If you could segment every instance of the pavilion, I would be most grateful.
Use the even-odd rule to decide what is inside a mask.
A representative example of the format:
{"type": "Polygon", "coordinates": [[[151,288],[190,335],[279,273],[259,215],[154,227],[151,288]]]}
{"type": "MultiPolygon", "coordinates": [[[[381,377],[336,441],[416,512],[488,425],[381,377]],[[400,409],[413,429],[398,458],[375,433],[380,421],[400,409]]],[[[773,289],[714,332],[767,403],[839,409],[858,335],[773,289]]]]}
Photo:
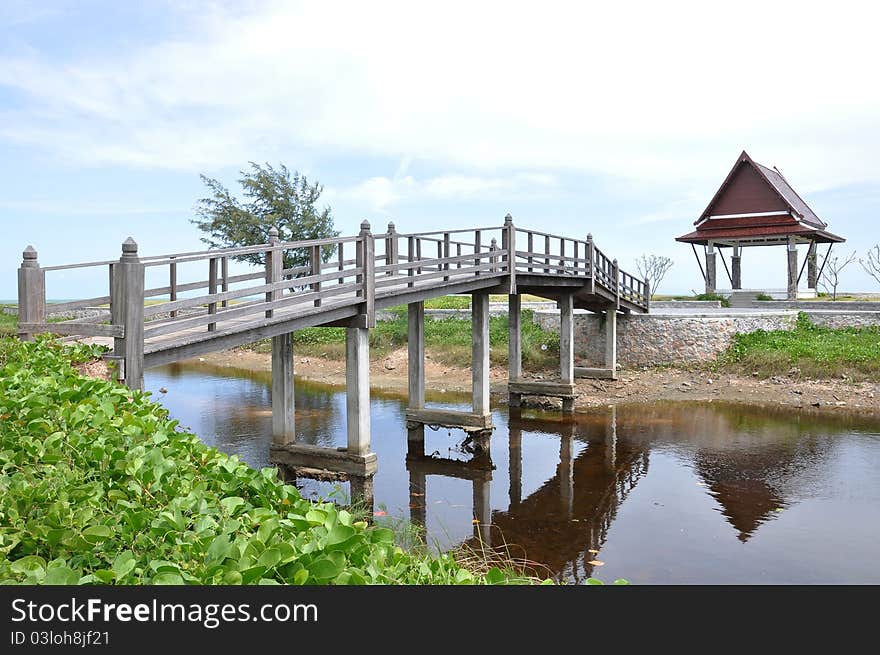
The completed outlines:
{"type": "Polygon", "coordinates": [[[786,297],[791,300],[798,299],[798,286],[806,266],[808,295],[813,296],[829,253],[834,243],[840,243],[846,240],[827,231],[827,224],[820,219],[794,190],[778,169],[766,167],[754,161],[743,151],[705,210],[695,223],[696,230],[678,237],[676,241],[691,244],[705,282],[705,293],[717,293],[716,248],[734,293],[742,289],[741,274],[741,255],[743,247],[785,245],[787,253],[788,283],[786,297]],[[798,267],[798,244],[808,244],[806,262],[798,267]],[[818,244],[829,244],[821,267],[816,265],[818,244]],[[705,268],[697,255],[696,244],[704,247],[705,268]],[[729,268],[723,253],[724,248],[732,249],[729,268]]]}

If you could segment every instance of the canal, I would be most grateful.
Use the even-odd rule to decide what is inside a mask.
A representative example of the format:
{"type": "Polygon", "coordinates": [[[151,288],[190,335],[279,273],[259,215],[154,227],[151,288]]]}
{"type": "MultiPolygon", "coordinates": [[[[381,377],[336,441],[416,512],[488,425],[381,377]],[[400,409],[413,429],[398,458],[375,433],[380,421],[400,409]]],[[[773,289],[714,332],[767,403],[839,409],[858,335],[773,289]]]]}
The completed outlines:
{"type": "MultiPolygon", "coordinates": [[[[566,417],[559,413],[498,408],[493,417],[495,428],[486,448],[476,451],[460,431],[426,430],[425,458],[406,458],[405,398],[374,392],[371,404],[372,446],[379,459],[374,509],[380,521],[410,521],[423,526],[428,544],[441,550],[489,542],[515,559],[534,562],[538,570],[563,581],[580,582],[591,576],[608,581],[622,577],[636,584],[823,583],[878,583],[877,548],[880,537],[880,423],[846,414],[821,415],[773,408],[685,402],[596,409],[566,417]]],[[[146,371],[146,387],[180,422],[208,443],[256,467],[268,466],[271,425],[269,375],[187,361],[146,371]]],[[[345,395],[342,389],[296,380],[297,441],[324,446],[345,445],[345,395]]],[[[347,494],[347,484],[299,480],[302,493],[307,497],[338,498],[347,494]]],[[[445,394],[427,397],[431,405],[465,408],[468,398],[445,394]]]]}

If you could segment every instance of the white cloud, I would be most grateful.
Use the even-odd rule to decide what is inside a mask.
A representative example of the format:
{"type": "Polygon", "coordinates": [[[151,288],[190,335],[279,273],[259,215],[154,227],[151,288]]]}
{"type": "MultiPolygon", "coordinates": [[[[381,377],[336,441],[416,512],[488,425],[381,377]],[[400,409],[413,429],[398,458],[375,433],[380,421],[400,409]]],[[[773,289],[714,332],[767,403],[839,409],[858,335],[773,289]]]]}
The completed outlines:
{"type": "Polygon", "coordinates": [[[543,193],[556,187],[556,179],[548,174],[526,173],[517,173],[507,176],[470,176],[455,174],[433,177],[420,181],[409,175],[390,177],[377,176],[369,178],[349,188],[325,188],[325,195],[328,201],[344,198],[361,202],[372,210],[381,212],[402,201],[417,199],[465,200],[480,196],[496,197],[503,194],[506,198],[543,193]]]}
{"type": "Polygon", "coordinates": [[[757,160],[780,165],[801,188],[813,189],[880,177],[875,155],[880,145],[880,85],[870,83],[879,57],[874,25],[861,3],[837,2],[832,12],[823,4],[745,0],[721,16],[713,2],[626,3],[403,3],[267,3],[246,14],[224,15],[216,9],[184,37],[136,50],[65,62],[25,55],[0,60],[0,84],[17,90],[29,99],[23,109],[2,112],[0,138],[36,145],[74,161],[197,170],[307,152],[352,153],[401,157],[404,163],[394,179],[375,178],[364,183],[363,193],[385,206],[406,193],[405,171],[411,158],[439,161],[491,175],[440,178],[424,185],[422,190],[440,195],[478,193],[495,184],[492,171],[573,169],[668,183],[716,180],[744,146],[757,160]]]}

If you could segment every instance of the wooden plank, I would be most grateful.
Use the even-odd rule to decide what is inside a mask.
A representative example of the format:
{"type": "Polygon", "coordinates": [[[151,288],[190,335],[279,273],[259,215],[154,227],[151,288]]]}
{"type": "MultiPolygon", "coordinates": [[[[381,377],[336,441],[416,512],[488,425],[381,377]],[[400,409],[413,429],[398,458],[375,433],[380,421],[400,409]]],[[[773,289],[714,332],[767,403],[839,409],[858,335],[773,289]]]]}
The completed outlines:
{"type": "Polygon", "coordinates": [[[359,455],[349,452],[345,449],[323,447],[307,444],[298,443],[281,446],[273,445],[270,450],[270,461],[295,468],[326,470],[351,476],[358,476],[362,477],[375,474],[378,469],[378,460],[376,454],[359,455]]]}
{"type": "Polygon", "coordinates": [[[422,409],[407,409],[406,418],[407,422],[420,423],[426,425],[436,425],[446,427],[452,427],[475,428],[483,430],[490,429],[492,425],[491,414],[479,414],[454,410],[426,408],[422,409]]]}
{"type": "MultiPolygon", "coordinates": [[[[229,300],[259,295],[264,292],[283,291],[293,286],[306,286],[311,283],[335,279],[339,273],[324,273],[319,275],[300,278],[293,280],[282,280],[278,282],[213,294],[153,305],[145,308],[145,316],[152,316],[174,310],[184,309],[202,306],[214,302],[229,300]]],[[[360,272],[360,269],[350,269],[345,272],[348,278],[360,272]]]]}
{"type": "Polygon", "coordinates": [[[109,295],[81,300],[72,301],[61,303],[46,303],[46,311],[49,313],[60,313],[71,310],[108,304],[112,300],[109,295]]]}
{"type": "MultiPolygon", "coordinates": [[[[384,265],[375,267],[375,272],[380,273],[389,271],[396,272],[400,272],[421,266],[426,268],[433,267],[460,262],[469,262],[477,259],[486,260],[490,254],[486,252],[478,255],[474,254],[469,254],[458,256],[453,256],[436,259],[422,259],[417,262],[404,261],[392,266],[384,265]]],[[[498,251],[502,253],[507,251],[498,251]]]]}
{"type": "MultiPolygon", "coordinates": [[[[459,269],[454,269],[448,272],[441,270],[414,276],[415,282],[434,279],[445,278],[440,282],[445,283],[457,279],[475,274],[480,271],[492,271],[494,266],[496,269],[498,265],[487,263],[477,267],[471,266],[459,269]]],[[[377,280],[375,287],[380,288],[399,286],[409,286],[409,278],[402,277],[377,280]]]]}
{"type": "Polygon", "coordinates": [[[522,395],[542,395],[542,396],[566,398],[575,396],[575,385],[571,382],[541,381],[511,381],[507,384],[509,393],[516,393],[522,395]]]}
{"type": "Polygon", "coordinates": [[[124,329],[123,325],[97,324],[86,322],[60,322],[56,323],[19,323],[18,331],[36,334],[43,333],[50,333],[60,335],[70,335],[94,337],[113,337],[120,338],[124,337],[124,329]]]}
{"type": "MultiPolygon", "coordinates": [[[[289,308],[314,301],[317,297],[326,298],[344,293],[352,293],[356,287],[352,284],[334,286],[323,290],[319,293],[311,292],[301,292],[281,296],[270,302],[257,302],[235,307],[226,311],[221,315],[202,315],[180,319],[150,323],[150,327],[145,329],[145,338],[152,338],[215,322],[219,319],[224,321],[265,310],[268,312],[276,309],[289,308]]],[[[353,297],[350,302],[364,302],[353,297]]]]}

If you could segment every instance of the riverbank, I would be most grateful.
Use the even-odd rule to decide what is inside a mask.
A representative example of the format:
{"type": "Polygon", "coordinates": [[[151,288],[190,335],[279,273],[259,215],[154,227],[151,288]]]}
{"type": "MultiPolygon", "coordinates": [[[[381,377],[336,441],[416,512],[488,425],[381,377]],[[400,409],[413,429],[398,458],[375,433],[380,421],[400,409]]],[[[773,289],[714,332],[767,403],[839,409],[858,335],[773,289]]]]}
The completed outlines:
{"type": "MultiPolygon", "coordinates": [[[[806,380],[790,375],[765,378],[756,375],[712,371],[707,369],[658,367],[643,369],[621,370],[617,381],[578,379],[576,385],[577,398],[576,409],[608,405],[687,400],[700,401],[723,401],[836,411],[847,410],[880,415],[880,382],[856,382],[846,379],[806,380]]],[[[371,387],[385,391],[407,393],[407,350],[400,348],[371,363],[371,387]]],[[[431,392],[442,394],[470,391],[471,369],[437,362],[428,351],[426,358],[426,385],[431,392]]],[[[295,357],[295,373],[304,379],[334,385],[345,385],[345,360],[311,356],[295,357]]],[[[271,356],[245,348],[209,354],[199,360],[216,366],[267,372],[271,370],[271,356]]],[[[507,369],[501,366],[493,366],[490,370],[491,391],[506,398],[507,369]]],[[[533,379],[552,378],[554,371],[525,374],[533,379]]]]}

